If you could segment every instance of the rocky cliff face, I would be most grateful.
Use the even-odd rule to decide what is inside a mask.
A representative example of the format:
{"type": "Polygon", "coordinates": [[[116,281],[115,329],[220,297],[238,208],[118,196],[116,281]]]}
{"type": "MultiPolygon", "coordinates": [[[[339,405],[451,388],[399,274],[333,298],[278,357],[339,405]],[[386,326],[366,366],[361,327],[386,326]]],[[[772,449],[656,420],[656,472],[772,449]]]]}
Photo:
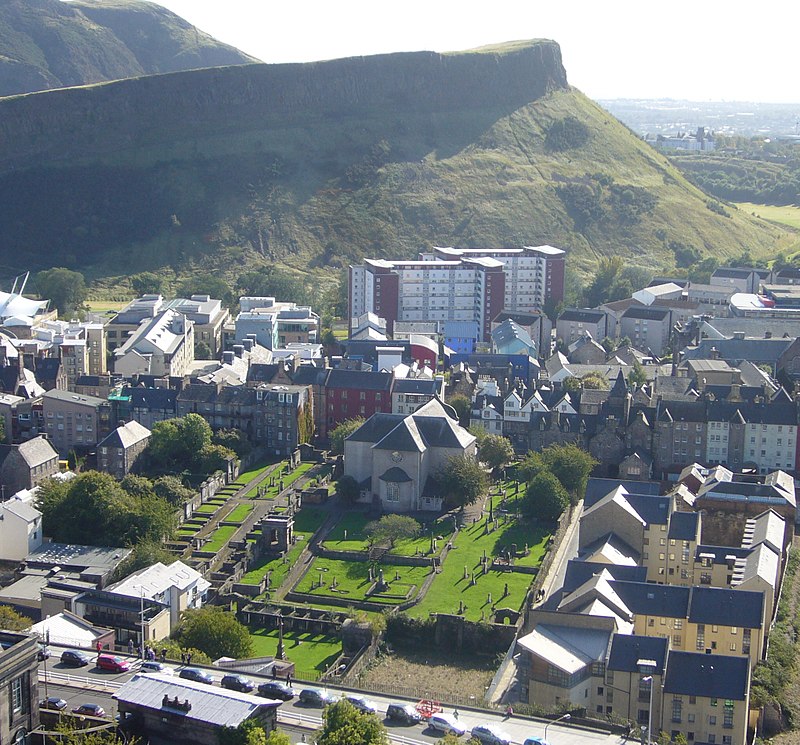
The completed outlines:
{"type": "Polygon", "coordinates": [[[59,160],[88,159],[123,149],[168,145],[170,141],[274,126],[283,128],[326,120],[357,119],[375,114],[448,112],[457,109],[504,109],[510,112],[554,90],[568,87],[558,45],[551,41],[533,41],[500,48],[445,55],[427,52],[373,56],[306,64],[268,65],[259,64],[199,70],[119,81],[91,87],[44,92],[0,100],[0,172],[59,160]]]}

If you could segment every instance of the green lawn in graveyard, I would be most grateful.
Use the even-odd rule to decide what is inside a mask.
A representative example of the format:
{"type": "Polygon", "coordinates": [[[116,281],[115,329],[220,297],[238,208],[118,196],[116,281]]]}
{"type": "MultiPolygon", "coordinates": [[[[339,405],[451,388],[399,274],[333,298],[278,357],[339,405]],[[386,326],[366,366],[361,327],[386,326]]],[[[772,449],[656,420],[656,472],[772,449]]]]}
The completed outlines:
{"type": "Polygon", "coordinates": [[[222,526],[213,531],[208,541],[204,543],[201,549],[202,551],[217,552],[223,548],[232,537],[238,528],[235,526],[222,526]]]}
{"type": "Polygon", "coordinates": [[[192,515],[212,515],[218,510],[221,505],[214,503],[204,503],[197,508],[192,515]]]}
{"type": "Polygon", "coordinates": [[[248,516],[253,509],[253,505],[247,504],[238,504],[224,519],[224,521],[234,523],[241,524],[248,516]]]}
{"type": "Polygon", "coordinates": [[[278,558],[267,560],[262,560],[254,566],[242,577],[241,582],[247,584],[259,584],[264,575],[271,570],[271,587],[276,588],[282,583],[289,569],[297,559],[310,538],[322,524],[325,518],[325,511],[309,507],[300,510],[295,516],[294,532],[297,537],[297,541],[288,552],[285,562],[278,558]]]}
{"type": "MultiPolygon", "coordinates": [[[[313,671],[324,672],[337,658],[341,653],[341,641],[335,636],[295,631],[285,631],[283,635],[285,652],[288,659],[295,663],[297,678],[302,671],[313,671]]],[[[256,629],[251,626],[250,631],[253,648],[253,657],[272,656],[276,655],[279,632],[275,629],[256,629]]]]}
{"type": "Polygon", "coordinates": [[[343,561],[324,558],[315,558],[308,572],[294,590],[321,598],[336,598],[355,601],[367,601],[392,605],[398,605],[415,596],[430,572],[430,567],[417,567],[382,565],[374,569],[374,578],[383,570],[384,579],[389,585],[385,592],[366,595],[375,582],[369,579],[370,563],[365,561],[343,561]],[[323,583],[319,587],[320,577],[323,583]]]}
{"type": "Polygon", "coordinates": [[[485,519],[461,530],[454,540],[454,546],[447,555],[440,574],[436,577],[423,600],[408,611],[413,616],[424,617],[433,612],[457,613],[460,601],[466,606],[465,617],[470,620],[480,620],[482,610],[488,620],[493,602],[498,608],[507,607],[518,610],[521,606],[528,588],[534,579],[534,575],[490,569],[484,576],[481,567],[481,561],[484,551],[489,560],[516,541],[519,550],[523,549],[526,536],[532,553],[523,562],[529,566],[539,564],[544,555],[544,548],[549,534],[546,528],[512,520],[489,533],[485,532],[485,519]],[[504,598],[504,591],[507,583],[508,593],[504,598]],[[492,603],[487,602],[489,593],[492,598],[492,603]],[[474,573],[475,585],[470,583],[474,573]],[[468,576],[464,580],[465,567],[468,576]]]}
{"type": "MultiPolygon", "coordinates": [[[[324,543],[326,549],[336,551],[366,551],[370,548],[363,529],[371,520],[364,512],[352,511],[343,514],[338,522],[329,533],[324,543]]],[[[447,541],[454,531],[452,518],[440,518],[434,522],[423,525],[421,534],[417,539],[400,540],[390,552],[402,556],[429,555],[431,547],[431,535],[432,529],[434,537],[443,539],[437,541],[436,554],[441,551],[443,542],[447,541]]]]}
{"type": "Polygon", "coordinates": [[[177,536],[181,537],[192,537],[196,535],[198,529],[193,527],[182,527],[177,530],[177,536]]]}
{"type": "MultiPolygon", "coordinates": [[[[260,498],[269,499],[275,499],[281,491],[280,484],[281,479],[277,475],[277,470],[273,487],[269,485],[270,479],[268,479],[255,486],[246,493],[244,497],[251,498],[257,498],[259,487],[265,491],[260,498]]],[[[310,469],[314,467],[315,463],[302,463],[290,473],[283,476],[283,488],[286,489],[310,469]]]]}

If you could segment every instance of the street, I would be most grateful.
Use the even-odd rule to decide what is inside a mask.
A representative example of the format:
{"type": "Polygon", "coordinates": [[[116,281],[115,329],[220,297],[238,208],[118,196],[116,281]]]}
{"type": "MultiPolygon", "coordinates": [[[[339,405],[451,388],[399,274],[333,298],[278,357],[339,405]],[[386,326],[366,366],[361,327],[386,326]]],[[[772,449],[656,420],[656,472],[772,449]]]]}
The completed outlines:
{"type": "MultiPolygon", "coordinates": [[[[61,648],[51,646],[51,658],[40,663],[40,697],[59,696],[67,701],[69,710],[83,703],[99,703],[111,718],[117,714],[116,702],[113,698],[114,691],[136,673],[139,662],[134,660],[134,668],[128,673],[115,673],[96,669],[93,664],[80,668],[65,666],[60,661],[61,648]]],[[[469,729],[479,724],[490,722],[500,725],[511,737],[511,742],[518,744],[531,736],[543,737],[546,721],[514,716],[508,719],[498,712],[458,709],[458,720],[469,729]]],[[[278,714],[279,724],[296,743],[313,741],[310,736],[321,724],[322,710],[300,704],[295,700],[281,704],[278,714]]],[[[551,745],[617,745],[623,740],[618,736],[564,726],[559,722],[548,727],[548,740],[551,745]]],[[[403,745],[428,745],[439,740],[441,736],[425,725],[401,726],[385,721],[391,741],[403,745]]],[[[384,715],[388,704],[398,699],[385,696],[359,693],[374,702],[380,716],[384,715]]],[[[292,685],[298,691],[306,687],[320,687],[296,681],[292,685]]],[[[223,673],[217,668],[209,668],[218,683],[223,673]]],[[[182,665],[167,663],[178,674],[182,665]]],[[[348,693],[347,689],[329,688],[334,692],[348,693]]],[[[270,679],[250,676],[257,683],[270,679]]],[[[449,707],[447,713],[454,713],[449,707]]]]}

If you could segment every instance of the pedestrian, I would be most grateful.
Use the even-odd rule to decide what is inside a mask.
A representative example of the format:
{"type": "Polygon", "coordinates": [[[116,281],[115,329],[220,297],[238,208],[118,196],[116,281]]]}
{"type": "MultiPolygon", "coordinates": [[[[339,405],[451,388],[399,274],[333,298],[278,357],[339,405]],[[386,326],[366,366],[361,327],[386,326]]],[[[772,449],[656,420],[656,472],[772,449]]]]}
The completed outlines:
{"type": "Polygon", "coordinates": [[[505,716],[506,718],[510,718],[513,714],[513,709],[510,703],[506,708],[505,712],[505,716]]]}
{"type": "Polygon", "coordinates": [[[459,717],[459,713],[457,708],[455,708],[453,712],[453,716],[457,721],[459,717]]]}
{"type": "Polygon", "coordinates": [[[287,673],[286,680],[287,685],[291,685],[291,673],[287,673]]]}
{"type": "Polygon", "coordinates": [[[161,651],[161,661],[163,664],[166,660],[167,656],[167,649],[165,646],[161,651]]]}
{"type": "Polygon", "coordinates": [[[143,659],[142,647],[140,643],[138,646],[137,644],[137,657],[143,659]]]}
{"type": "Polygon", "coordinates": [[[274,665],[273,663],[272,670],[272,678],[275,679],[277,678],[277,665],[274,665]]]}
{"type": "Polygon", "coordinates": [[[132,639],[128,639],[128,655],[132,655],[134,651],[134,644],[132,639]]]}
{"type": "Polygon", "coordinates": [[[98,640],[96,644],[96,649],[98,654],[100,654],[102,650],[102,643],[98,640]]]}
{"type": "Polygon", "coordinates": [[[187,659],[186,664],[189,665],[191,664],[192,653],[188,651],[187,655],[187,659]]]}
{"type": "Polygon", "coordinates": [[[186,664],[185,657],[186,659],[186,656],[184,652],[181,652],[181,664],[184,665],[186,664]]]}

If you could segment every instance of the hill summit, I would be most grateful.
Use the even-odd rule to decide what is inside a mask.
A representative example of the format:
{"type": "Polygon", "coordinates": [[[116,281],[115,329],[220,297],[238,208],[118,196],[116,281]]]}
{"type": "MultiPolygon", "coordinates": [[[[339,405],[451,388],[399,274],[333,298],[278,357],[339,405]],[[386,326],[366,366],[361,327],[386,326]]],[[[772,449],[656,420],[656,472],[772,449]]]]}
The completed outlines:
{"type": "Polygon", "coordinates": [[[674,267],[677,253],[691,247],[699,257],[766,253],[788,237],[786,231],[716,202],[687,182],[671,164],[600,107],[569,86],[557,43],[547,40],[516,42],[458,53],[415,52],[302,64],[246,65],[160,75],[0,99],[0,220],[5,227],[0,260],[7,269],[38,268],[44,263],[73,266],[113,281],[133,272],[170,267],[179,274],[203,269],[233,279],[246,268],[280,264],[302,271],[342,266],[367,256],[407,258],[432,245],[471,247],[551,244],[568,250],[570,265],[587,272],[601,255],[621,255],[629,262],[655,271],[674,267]],[[35,249],[53,246],[59,253],[35,249]]]}
{"type": "Polygon", "coordinates": [[[225,65],[244,64],[257,61],[234,48],[217,41],[171,12],[153,3],[134,0],[4,0],[0,5],[0,96],[99,82],[151,74],[225,65]]]}

